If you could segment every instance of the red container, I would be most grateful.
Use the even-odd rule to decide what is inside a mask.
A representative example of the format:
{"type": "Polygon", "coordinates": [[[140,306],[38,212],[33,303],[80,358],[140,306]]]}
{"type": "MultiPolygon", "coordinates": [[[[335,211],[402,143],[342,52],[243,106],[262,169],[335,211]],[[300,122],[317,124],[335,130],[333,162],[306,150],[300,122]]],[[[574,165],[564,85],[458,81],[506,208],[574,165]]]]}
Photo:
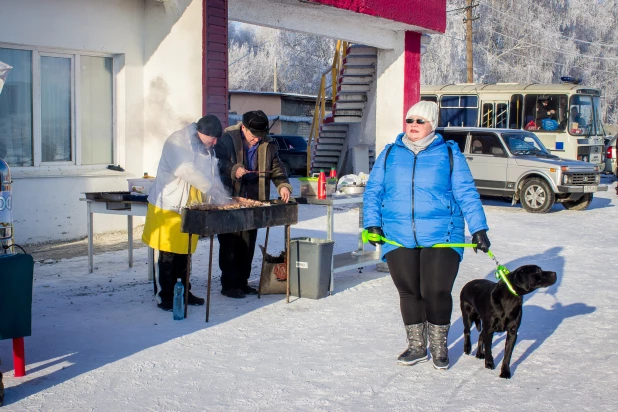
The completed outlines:
{"type": "Polygon", "coordinates": [[[326,197],[326,177],[325,173],[323,169],[321,169],[319,174],[318,181],[318,189],[317,198],[320,199],[325,199],[326,197]]]}
{"type": "Polygon", "coordinates": [[[336,180],[337,176],[337,173],[335,168],[333,167],[331,167],[329,178],[333,179],[334,177],[336,180]]]}

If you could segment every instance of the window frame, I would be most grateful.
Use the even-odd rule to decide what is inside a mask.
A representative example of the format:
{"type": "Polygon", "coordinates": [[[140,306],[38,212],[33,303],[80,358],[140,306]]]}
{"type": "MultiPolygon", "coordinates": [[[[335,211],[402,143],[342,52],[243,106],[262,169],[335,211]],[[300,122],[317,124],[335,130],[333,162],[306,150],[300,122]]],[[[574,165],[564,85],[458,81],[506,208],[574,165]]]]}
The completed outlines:
{"type": "Polygon", "coordinates": [[[42,172],[65,171],[96,170],[107,169],[108,164],[83,165],[81,150],[81,109],[80,105],[81,81],[80,70],[81,56],[112,58],[112,164],[118,164],[118,136],[117,121],[118,115],[117,92],[117,79],[118,67],[117,54],[85,51],[69,49],[21,45],[0,42],[0,48],[21,50],[30,52],[32,67],[32,152],[33,164],[29,166],[12,166],[11,170],[16,177],[23,173],[28,174],[42,172]],[[47,162],[42,161],[41,88],[41,57],[52,57],[71,58],[71,161],[47,162]]]}

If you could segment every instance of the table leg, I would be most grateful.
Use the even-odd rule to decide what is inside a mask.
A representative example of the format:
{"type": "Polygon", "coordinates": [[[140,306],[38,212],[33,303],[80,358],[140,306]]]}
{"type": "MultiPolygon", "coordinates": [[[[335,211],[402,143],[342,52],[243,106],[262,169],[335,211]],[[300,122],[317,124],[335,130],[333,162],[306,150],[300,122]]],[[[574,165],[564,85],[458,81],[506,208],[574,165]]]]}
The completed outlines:
{"type": "Polygon", "coordinates": [[[185,281],[184,300],[185,305],[184,306],[184,318],[187,318],[188,312],[188,299],[189,287],[191,268],[191,264],[192,236],[193,235],[189,234],[188,246],[187,263],[186,277],[185,281]]]}
{"type": "Polygon", "coordinates": [[[287,275],[286,280],[286,303],[289,303],[290,289],[290,276],[291,272],[290,251],[290,225],[285,225],[285,234],[286,256],[287,275]]]}
{"type": "Polygon", "coordinates": [[[362,203],[359,207],[359,223],[358,244],[358,250],[362,256],[364,250],[364,246],[362,238],[362,233],[364,229],[364,219],[363,210],[363,206],[362,203]]]}
{"type": "Polygon", "coordinates": [[[133,266],[133,218],[132,214],[127,216],[128,232],[128,251],[129,267],[132,268],[133,266]]]}
{"type": "Polygon", "coordinates": [[[157,259],[159,257],[155,256],[158,254],[156,250],[150,247],[148,247],[147,266],[148,264],[148,281],[153,281],[155,277],[157,264],[156,265],[157,259]]]}
{"type": "Polygon", "coordinates": [[[265,241],[263,253],[263,256],[260,275],[260,279],[258,287],[258,298],[261,298],[261,296],[262,276],[264,272],[264,268],[266,260],[267,248],[268,244],[269,232],[270,227],[266,227],[265,241]]]}
{"type": "Polygon", "coordinates": [[[330,240],[329,241],[333,239],[334,223],[334,219],[333,206],[331,205],[327,205],[327,240],[330,240]]]}
{"type": "Polygon", "coordinates": [[[210,238],[209,264],[208,271],[207,292],[206,315],[206,322],[210,321],[209,320],[210,297],[211,293],[211,289],[212,267],[212,261],[213,251],[214,239],[214,235],[211,235],[210,238]]]}
{"type": "Polygon", "coordinates": [[[93,215],[91,206],[91,202],[87,202],[87,224],[88,246],[88,253],[89,273],[93,273],[93,215]]]}
{"type": "Polygon", "coordinates": [[[13,351],[14,373],[14,377],[22,377],[26,375],[25,368],[25,360],[24,341],[23,336],[19,338],[13,338],[13,351]]]}

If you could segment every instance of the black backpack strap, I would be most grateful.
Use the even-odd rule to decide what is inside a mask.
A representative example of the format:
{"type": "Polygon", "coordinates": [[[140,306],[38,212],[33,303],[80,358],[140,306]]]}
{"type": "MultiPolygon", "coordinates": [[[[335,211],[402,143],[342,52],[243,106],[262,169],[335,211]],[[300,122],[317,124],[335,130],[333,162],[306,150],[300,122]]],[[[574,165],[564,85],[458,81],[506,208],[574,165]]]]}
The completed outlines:
{"type": "Polygon", "coordinates": [[[386,154],[384,160],[384,168],[386,171],[386,165],[387,159],[392,148],[393,148],[394,144],[391,144],[388,148],[386,152],[386,154]]]}

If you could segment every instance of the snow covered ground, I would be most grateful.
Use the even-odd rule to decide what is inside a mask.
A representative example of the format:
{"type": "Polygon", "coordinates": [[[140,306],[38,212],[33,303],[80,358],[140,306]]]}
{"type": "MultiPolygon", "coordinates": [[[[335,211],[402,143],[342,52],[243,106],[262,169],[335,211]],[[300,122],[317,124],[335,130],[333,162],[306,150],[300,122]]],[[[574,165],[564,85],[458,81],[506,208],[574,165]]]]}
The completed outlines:
{"type": "MultiPolygon", "coordinates": [[[[512,360],[513,379],[503,380],[498,377],[505,335],[495,336],[493,349],[498,369],[488,371],[478,359],[463,355],[462,324],[459,309],[459,290],[469,279],[492,278],[493,262],[485,255],[467,251],[454,288],[454,308],[449,338],[451,367],[448,371],[436,371],[429,362],[410,367],[397,366],[396,358],[406,345],[396,290],[389,276],[370,267],[337,275],[335,295],[319,300],[298,299],[287,305],[281,294],[235,300],[220,296],[217,262],[213,265],[214,277],[210,323],[204,323],[204,307],[189,307],[189,317],[181,322],[156,307],[146,273],[146,248],[137,250],[135,268],[128,269],[125,251],[95,255],[95,274],[88,274],[86,256],[35,266],[32,337],[26,338],[27,377],[13,378],[10,341],[0,341],[1,371],[5,373],[6,396],[4,409],[14,411],[165,411],[292,410],[312,411],[417,410],[478,411],[618,410],[617,388],[618,352],[616,268],[618,264],[618,198],[614,192],[615,182],[604,178],[610,191],[597,194],[589,210],[570,213],[557,204],[550,214],[535,215],[497,200],[484,200],[493,252],[509,269],[531,263],[559,273],[556,285],[526,296],[523,322],[512,360]]],[[[355,249],[359,210],[343,206],[335,212],[336,254],[355,249]]],[[[300,223],[292,228],[292,236],[324,237],[325,207],[299,206],[300,223]]],[[[208,240],[201,240],[193,264],[194,293],[205,296],[208,240]]],[[[274,254],[283,248],[283,228],[271,229],[269,251],[274,254]]],[[[261,255],[258,251],[254,260],[256,282],[261,255]]],[[[257,241],[262,244],[264,234],[261,230],[257,241]]]]}

